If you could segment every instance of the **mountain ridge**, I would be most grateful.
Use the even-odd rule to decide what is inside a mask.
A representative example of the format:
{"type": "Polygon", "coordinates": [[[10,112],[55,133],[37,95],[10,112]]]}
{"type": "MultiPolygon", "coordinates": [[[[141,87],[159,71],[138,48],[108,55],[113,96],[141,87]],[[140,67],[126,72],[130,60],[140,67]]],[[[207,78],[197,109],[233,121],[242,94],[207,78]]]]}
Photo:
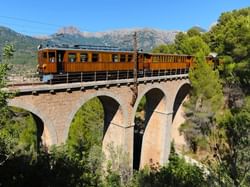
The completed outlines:
{"type": "Polygon", "coordinates": [[[115,46],[125,48],[131,48],[133,45],[133,36],[134,32],[137,32],[138,47],[146,51],[150,51],[158,45],[172,43],[174,41],[176,34],[181,31],[167,31],[151,28],[133,28],[119,29],[107,31],[99,32],[91,32],[81,31],[77,28],[73,26],[68,26],[70,27],[65,27],[61,28],[54,34],[50,36],[51,41],[56,44],[60,43],[75,44],[94,45],[115,46]]]}
{"type": "Polygon", "coordinates": [[[0,54],[2,54],[3,47],[6,43],[10,43],[14,45],[16,50],[13,61],[17,64],[29,64],[36,67],[37,61],[36,52],[38,44],[41,44],[45,46],[50,45],[59,45],[63,44],[76,45],[95,45],[112,46],[130,49],[133,48],[133,35],[135,31],[137,34],[138,48],[147,51],[151,51],[155,47],[162,44],[166,44],[174,42],[175,36],[181,31],[167,31],[151,28],[137,28],[121,29],[99,32],[91,32],[81,31],[77,28],[73,26],[65,27],[60,28],[56,33],[46,36],[34,37],[21,34],[9,28],[0,25],[0,54]]]}
{"type": "Polygon", "coordinates": [[[174,33],[174,34],[179,32],[181,31],[173,30],[164,30],[152,28],[144,27],[146,28],[127,28],[115,29],[111,30],[94,32],[82,31],[78,28],[74,26],[66,26],[59,29],[58,30],[55,34],[66,34],[73,35],[77,34],[82,36],[85,37],[102,37],[102,36],[110,34],[111,35],[120,35],[127,34],[133,32],[138,32],[145,31],[143,32],[152,31],[164,34],[174,33]]]}

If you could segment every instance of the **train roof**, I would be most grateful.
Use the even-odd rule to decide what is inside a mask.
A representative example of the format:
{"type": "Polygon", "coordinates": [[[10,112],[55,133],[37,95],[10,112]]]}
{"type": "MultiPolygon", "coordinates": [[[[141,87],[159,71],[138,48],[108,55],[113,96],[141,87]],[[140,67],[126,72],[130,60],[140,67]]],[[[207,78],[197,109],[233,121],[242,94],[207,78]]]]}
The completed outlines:
{"type": "MultiPolygon", "coordinates": [[[[71,45],[63,44],[61,45],[53,45],[44,47],[41,45],[38,46],[38,50],[61,50],[70,51],[68,50],[77,51],[88,51],[105,52],[115,52],[130,53],[134,53],[133,49],[128,49],[111,46],[105,46],[87,45],[71,45]]],[[[189,56],[193,57],[193,55],[179,54],[175,54],[157,53],[143,52],[142,50],[138,50],[138,53],[143,54],[153,55],[155,56],[159,55],[174,56],[189,56]]]]}
{"type": "Polygon", "coordinates": [[[46,46],[44,47],[41,45],[38,46],[38,50],[46,50],[44,49],[51,50],[77,50],[94,51],[111,52],[133,52],[133,50],[132,49],[128,49],[122,48],[111,46],[106,46],[88,45],[68,45],[64,44],[62,45],[58,45],[46,46]]]}
{"type": "Polygon", "coordinates": [[[145,54],[154,55],[158,56],[156,55],[160,55],[173,56],[182,56],[195,57],[193,55],[181,54],[175,54],[161,53],[143,53],[145,54]]]}

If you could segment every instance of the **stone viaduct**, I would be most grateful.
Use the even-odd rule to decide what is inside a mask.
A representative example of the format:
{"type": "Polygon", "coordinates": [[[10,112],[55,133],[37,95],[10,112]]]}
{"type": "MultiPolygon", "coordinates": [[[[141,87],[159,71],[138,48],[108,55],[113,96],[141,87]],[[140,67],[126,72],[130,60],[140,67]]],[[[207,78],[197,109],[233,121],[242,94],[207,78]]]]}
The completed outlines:
{"type": "Polygon", "coordinates": [[[116,146],[120,146],[123,150],[129,154],[129,159],[131,164],[133,163],[134,139],[134,124],[136,111],[142,97],[146,96],[147,103],[145,120],[146,128],[143,136],[141,152],[140,167],[142,167],[150,161],[162,164],[166,162],[168,158],[170,150],[171,132],[171,127],[175,114],[187,93],[190,87],[187,73],[182,75],[141,78],[138,79],[138,96],[133,107],[131,103],[133,93],[131,89],[133,81],[132,79],[126,80],[99,81],[95,82],[75,83],[67,84],[22,86],[10,89],[18,90],[18,95],[9,101],[9,105],[25,109],[33,114],[43,126],[42,131],[42,143],[48,146],[53,145],[58,145],[64,143],[67,139],[71,122],[79,108],[92,98],[98,97],[103,106],[104,112],[104,126],[103,149],[106,154],[107,152],[106,148],[108,144],[112,143],[116,146]]]}

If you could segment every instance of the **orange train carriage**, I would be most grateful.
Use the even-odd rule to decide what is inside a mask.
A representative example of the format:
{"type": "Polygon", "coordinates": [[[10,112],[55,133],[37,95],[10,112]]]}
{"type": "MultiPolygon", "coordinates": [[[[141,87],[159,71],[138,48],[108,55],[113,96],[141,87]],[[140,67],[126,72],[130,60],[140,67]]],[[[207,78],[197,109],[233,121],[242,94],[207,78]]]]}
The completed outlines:
{"type": "MultiPolygon", "coordinates": [[[[82,73],[96,73],[103,74],[107,73],[107,72],[111,74],[117,72],[133,72],[134,66],[133,58],[134,52],[132,51],[121,50],[117,48],[96,46],[94,47],[76,46],[71,47],[52,47],[40,48],[38,51],[38,71],[42,80],[47,81],[56,77],[56,75],[68,74],[72,75],[82,73]]],[[[141,52],[137,52],[137,68],[138,72],[146,74],[146,73],[160,71],[173,71],[171,70],[182,72],[187,71],[191,67],[194,62],[194,56],[188,55],[157,54],[141,52]]],[[[212,57],[208,57],[206,61],[214,61],[212,57]]]]}

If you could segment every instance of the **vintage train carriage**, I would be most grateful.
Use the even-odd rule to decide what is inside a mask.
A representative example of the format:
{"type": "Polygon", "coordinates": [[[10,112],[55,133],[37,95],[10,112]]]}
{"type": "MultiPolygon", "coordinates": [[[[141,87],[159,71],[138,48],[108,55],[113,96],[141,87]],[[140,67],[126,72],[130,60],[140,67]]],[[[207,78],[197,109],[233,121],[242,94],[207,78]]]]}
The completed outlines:
{"type": "Polygon", "coordinates": [[[182,70],[189,69],[189,67],[191,67],[194,61],[194,57],[190,55],[182,55],[164,54],[156,54],[152,53],[150,54],[144,54],[144,61],[143,63],[148,65],[144,65],[144,67],[149,67],[147,68],[151,71],[164,70],[182,70]]]}
{"type": "Polygon", "coordinates": [[[64,73],[85,72],[106,71],[129,70],[133,70],[133,52],[121,51],[88,50],[80,49],[49,48],[45,48],[38,51],[38,63],[39,61],[38,70],[39,72],[45,74],[64,73]]]}
{"type": "MultiPolygon", "coordinates": [[[[133,59],[133,52],[131,51],[120,50],[108,48],[90,49],[86,49],[75,47],[68,48],[56,47],[47,47],[38,50],[38,71],[43,79],[45,80],[53,79],[53,75],[60,74],[66,74],[64,73],[75,74],[81,72],[97,72],[102,73],[111,72],[109,73],[120,71],[133,71],[134,66],[133,59]]],[[[142,60],[138,65],[138,69],[143,69],[142,60]]],[[[141,55],[138,56],[141,58],[141,55]]]]}
{"type": "MultiPolygon", "coordinates": [[[[50,47],[40,48],[38,51],[38,71],[41,77],[45,81],[47,81],[58,75],[65,74],[75,75],[81,73],[90,73],[94,74],[96,73],[105,75],[107,72],[111,74],[118,72],[133,72],[134,68],[134,55],[135,55],[133,51],[119,50],[118,48],[100,47],[96,47],[88,48],[78,46],[68,47],[50,47]]],[[[190,55],[155,54],[154,53],[136,52],[137,64],[137,68],[138,72],[146,74],[159,71],[166,70],[174,71],[179,73],[184,72],[190,68],[194,62],[194,57],[190,55]]],[[[212,58],[209,58],[209,62],[213,60],[212,58]]]]}

